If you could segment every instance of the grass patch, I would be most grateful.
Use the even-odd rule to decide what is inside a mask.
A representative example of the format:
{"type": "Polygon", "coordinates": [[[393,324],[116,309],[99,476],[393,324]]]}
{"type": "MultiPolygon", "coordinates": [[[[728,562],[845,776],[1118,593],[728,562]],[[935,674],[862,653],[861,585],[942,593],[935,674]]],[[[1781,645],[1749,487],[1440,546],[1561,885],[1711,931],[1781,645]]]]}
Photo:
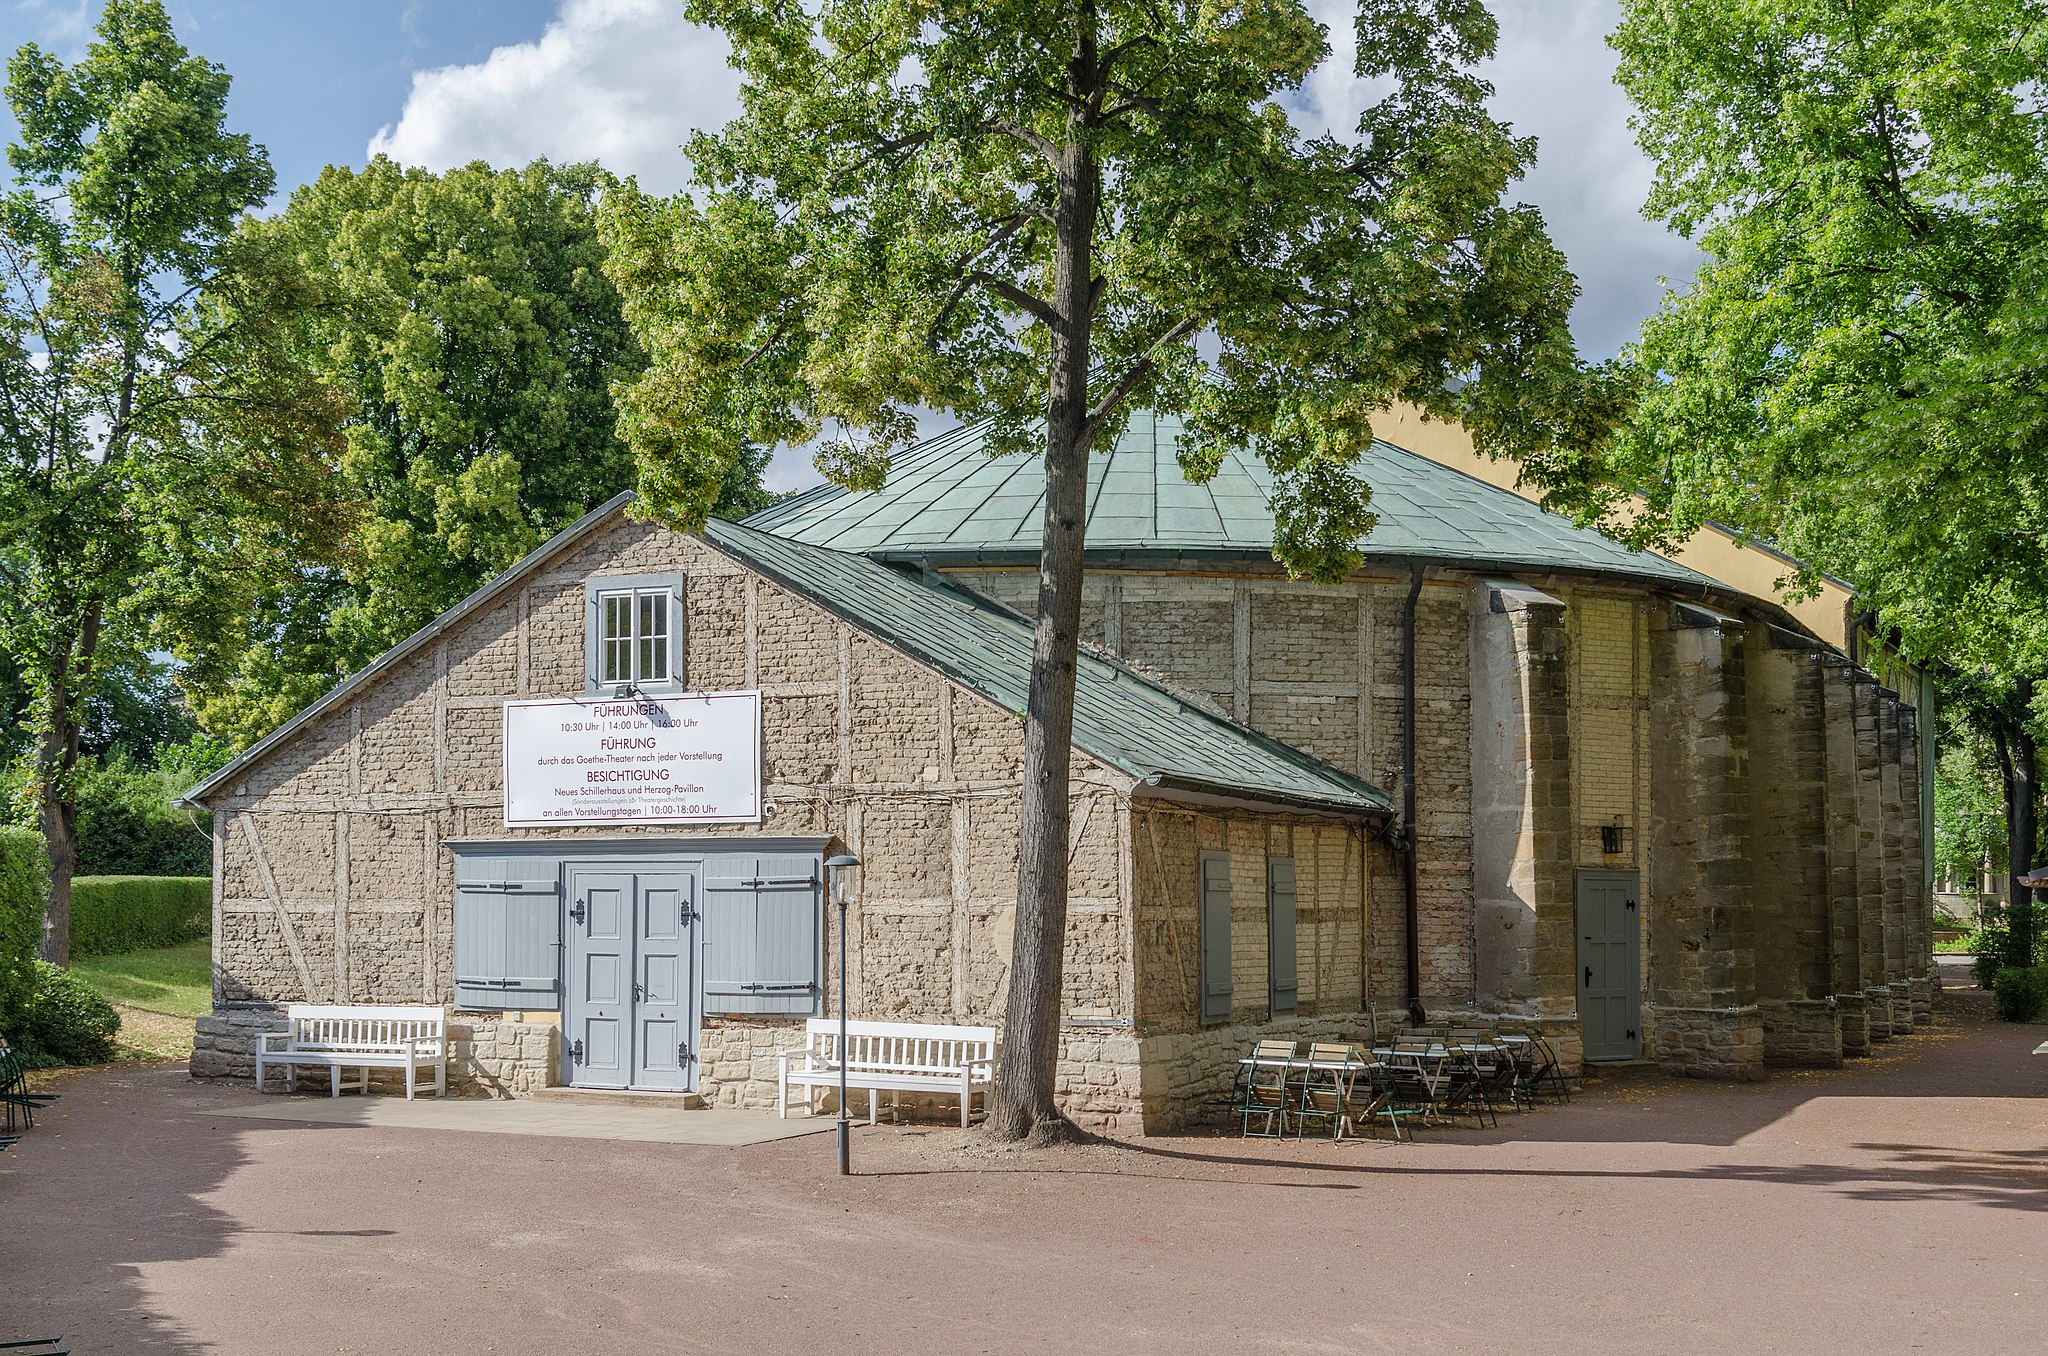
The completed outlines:
{"type": "Polygon", "coordinates": [[[186,1019],[189,1051],[189,1021],[211,1011],[211,978],[210,939],[201,939],[171,947],[76,959],[71,968],[118,1007],[186,1019]]]}

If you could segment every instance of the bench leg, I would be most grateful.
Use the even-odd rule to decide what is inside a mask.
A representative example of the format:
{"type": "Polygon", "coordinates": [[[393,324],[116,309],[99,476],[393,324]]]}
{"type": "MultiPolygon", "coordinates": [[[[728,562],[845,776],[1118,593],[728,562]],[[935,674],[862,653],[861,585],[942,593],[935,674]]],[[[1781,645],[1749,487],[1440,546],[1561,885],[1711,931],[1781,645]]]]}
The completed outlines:
{"type": "Polygon", "coordinates": [[[446,1059],[445,1051],[436,1062],[435,1069],[435,1094],[437,1098],[446,1096],[446,1059]]]}
{"type": "Polygon", "coordinates": [[[342,1068],[338,1064],[330,1066],[331,1097],[336,1098],[340,1096],[342,1088],[342,1068]]]}
{"type": "Polygon", "coordinates": [[[788,1116],[787,1097],[788,1087],[785,1068],[782,1074],[778,1079],[778,1118],[786,1120],[788,1116]]]}
{"type": "Polygon", "coordinates": [[[960,1096],[961,1102],[961,1125],[963,1129],[969,1128],[972,1097],[972,1086],[969,1074],[963,1072],[960,1096]]]}
{"type": "Polygon", "coordinates": [[[417,1077],[416,1062],[416,1057],[412,1051],[408,1050],[406,1069],[406,1079],[405,1098],[409,1101],[414,1100],[417,1077]]]}

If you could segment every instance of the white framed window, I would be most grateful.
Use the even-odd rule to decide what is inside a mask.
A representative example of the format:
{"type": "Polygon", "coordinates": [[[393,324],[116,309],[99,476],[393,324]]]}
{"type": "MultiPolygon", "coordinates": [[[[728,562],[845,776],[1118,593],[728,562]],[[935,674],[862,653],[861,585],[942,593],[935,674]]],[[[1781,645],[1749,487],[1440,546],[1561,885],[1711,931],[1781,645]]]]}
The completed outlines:
{"type": "Polygon", "coordinates": [[[682,669],[681,636],[683,618],[681,581],[673,577],[620,577],[591,579],[585,584],[589,621],[586,650],[589,690],[598,693],[629,687],[640,690],[672,688],[679,683],[682,669]]]}

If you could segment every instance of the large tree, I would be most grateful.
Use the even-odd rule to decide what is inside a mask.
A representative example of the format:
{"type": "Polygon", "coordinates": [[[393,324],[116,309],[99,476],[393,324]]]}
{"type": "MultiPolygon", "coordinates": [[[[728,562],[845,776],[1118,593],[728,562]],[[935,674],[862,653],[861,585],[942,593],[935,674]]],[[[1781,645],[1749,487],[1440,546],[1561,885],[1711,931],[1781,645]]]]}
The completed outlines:
{"type": "MultiPolygon", "coordinates": [[[[182,333],[193,288],[240,270],[241,259],[228,243],[237,217],[269,195],[273,177],[262,149],[224,127],[227,73],[181,47],[156,0],[108,0],[83,60],[70,65],[31,44],[15,52],[8,66],[7,96],[21,133],[7,153],[16,184],[0,202],[0,518],[7,539],[0,557],[0,639],[29,688],[33,730],[30,787],[53,865],[44,954],[66,962],[82,730],[102,681],[101,655],[132,620],[125,607],[148,563],[151,536],[192,467],[175,437],[181,409],[217,393],[211,347],[182,333]]],[[[251,266],[237,285],[268,293],[263,269],[251,266]]]]}
{"type": "Polygon", "coordinates": [[[2032,689],[2048,670],[2048,218],[2048,123],[2040,87],[2048,24],[2044,0],[1627,0],[1614,38],[1640,141],[1658,167],[1647,211],[1697,240],[1706,258],[1696,279],[1646,324],[1636,356],[1653,377],[1618,454],[1618,476],[1651,496],[1636,530],[1647,538],[1680,538],[1708,518],[1731,524],[1849,581],[1910,656],[1949,671],[1992,737],[2008,750],[2015,868],[2032,852],[2039,792],[2032,750],[2032,689]]]}
{"type": "Polygon", "coordinates": [[[760,4],[692,0],[690,17],[726,32],[742,79],[742,116],[690,144],[696,188],[664,202],[624,190],[605,204],[611,266],[651,365],[622,395],[622,425],[639,454],[648,508],[688,524],[702,520],[737,449],[826,437],[818,465],[841,485],[877,485],[914,434],[919,406],[989,422],[997,452],[1043,451],[1047,489],[1023,766],[1018,915],[991,1132],[1003,1138],[1068,1134],[1054,1102],[1068,867],[1069,765],[1089,454],[1112,444],[1135,401],[1185,415],[1182,466],[1202,480],[1229,447],[1253,451],[1274,468],[1277,556],[1297,574],[1333,580],[1360,564],[1359,537],[1373,526],[1369,488],[1351,472],[1378,415],[1399,400],[1466,423],[1484,450],[1519,454],[1536,474],[1563,476],[1578,448],[1597,448],[1616,409],[1612,386],[1580,367],[1565,326],[1576,285],[1534,210],[1502,199],[1534,151],[1486,113],[1487,86],[1472,71],[1493,52],[1497,27],[1479,0],[1365,0],[1356,7],[1357,79],[1376,94],[1352,135],[1306,135],[1289,118],[1305,77],[1330,55],[1327,30],[1296,0],[1230,5],[1124,0],[760,4]]]}
{"type": "MultiPolygon", "coordinates": [[[[631,454],[615,435],[611,383],[639,371],[642,361],[602,262],[592,211],[603,174],[589,165],[498,170],[479,163],[436,174],[377,157],[361,170],[329,167],[274,217],[245,222],[239,239],[248,249],[286,262],[301,275],[310,298],[288,325],[248,333],[248,357],[297,365],[331,394],[325,517],[346,522],[343,531],[300,532],[275,517],[251,522],[247,504],[228,499],[183,521],[174,552],[196,568],[162,578],[163,640],[189,662],[185,683],[207,728],[244,742],[259,736],[632,480],[631,454]]],[[[237,460],[257,457],[270,431],[214,419],[195,436],[246,445],[237,460]]],[[[201,323],[216,329],[236,320],[237,298],[208,295],[201,323]]],[[[737,476],[751,489],[759,458],[737,476]]]]}

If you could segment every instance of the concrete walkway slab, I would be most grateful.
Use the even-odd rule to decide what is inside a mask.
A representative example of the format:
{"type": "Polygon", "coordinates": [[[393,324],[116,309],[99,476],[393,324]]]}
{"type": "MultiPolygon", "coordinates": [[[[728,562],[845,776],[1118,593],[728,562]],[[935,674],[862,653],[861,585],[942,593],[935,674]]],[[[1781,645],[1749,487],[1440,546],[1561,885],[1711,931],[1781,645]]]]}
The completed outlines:
{"type": "Polygon", "coordinates": [[[260,1103],[252,1093],[244,1104],[213,1105],[205,1114],[318,1124],[433,1130],[724,1147],[742,1147],[828,1131],[835,1122],[822,1118],[780,1119],[771,1113],[728,1109],[677,1110],[514,1099],[366,1097],[264,1097],[260,1103]]]}

